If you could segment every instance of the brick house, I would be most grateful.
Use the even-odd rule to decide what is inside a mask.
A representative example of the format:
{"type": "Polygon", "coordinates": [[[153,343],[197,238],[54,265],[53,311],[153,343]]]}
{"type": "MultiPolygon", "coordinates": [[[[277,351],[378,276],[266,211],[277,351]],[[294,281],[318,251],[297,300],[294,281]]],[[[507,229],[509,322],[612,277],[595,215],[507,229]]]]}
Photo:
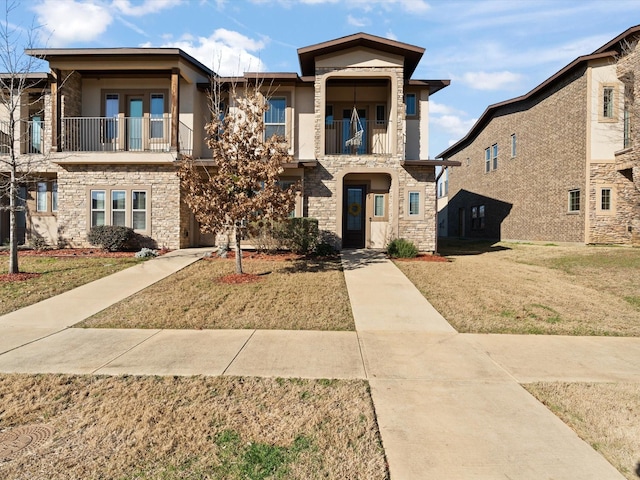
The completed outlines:
{"type": "Polygon", "coordinates": [[[462,166],[449,170],[448,235],[472,238],[589,243],[640,244],[640,162],[633,137],[638,134],[634,125],[639,111],[632,94],[639,63],[637,41],[640,25],[629,29],[589,55],[581,56],[525,95],[489,106],[465,137],[437,156],[442,159],[459,161],[462,166]]]}
{"type": "MultiPolygon", "coordinates": [[[[93,225],[126,225],[151,238],[159,246],[174,248],[212,244],[214,237],[200,234],[197,222],[182,200],[174,163],[184,154],[206,162],[211,156],[205,144],[204,127],[208,114],[208,92],[215,73],[179,49],[153,48],[100,49],[52,49],[30,50],[26,53],[47,60],[51,69],[38,120],[43,132],[42,164],[32,185],[25,185],[26,212],[24,242],[40,237],[53,244],[85,247],[87,233],[93,225]]],[[[424,52],[420,47],[361,33],[298,49],[301,73],[246,73],[241,78],[221,78],[222,83],[241,83],[259,79],[269,93],[270,108],[265,117],[266,130],[286,135],[293,162],[286,165],[282,180],[301,180],[303,187],[294,215],[318,218],[320,229],[340,247],[383,248],[390,238],[403,237],[413,241],[422,252],[436,250],[436,167],[455,163],[427,159],[429,96],[450,84],[448,80],[417,80],[411,78],[424,52]]],[[[4,216],[0,226],[0,239],[8,237],[4,216]]]]}

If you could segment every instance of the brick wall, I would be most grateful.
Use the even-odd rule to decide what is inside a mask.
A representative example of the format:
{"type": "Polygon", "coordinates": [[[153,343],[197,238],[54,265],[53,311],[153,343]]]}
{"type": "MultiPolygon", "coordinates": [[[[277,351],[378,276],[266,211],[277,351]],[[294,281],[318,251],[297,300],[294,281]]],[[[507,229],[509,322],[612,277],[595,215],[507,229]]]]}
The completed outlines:
{"type": "Polygon", "coordinates": [[[584,242],[586,131],[586,95],[587,83],[584,69],[580,69],[548,91],[524,103],[507,105],[496,112],[485,127],[469,145],[447,159],[460,161],[462,166],[451,169],[449,180],[449,236],[460,236],[458,215],[461,208],[465,209],[465,236],[519,240],[577,242],[584,242]],[[485,229],[471,231],[471,207],[485,205],[485,229]],[[498,143],[498,168],[485,174],[485,149],[498,143]],[[582,204],[579,214],[568,213],[568,192],[572,189],[581,189],[582,204]],[[517,155],[511,159],[511,134],[517,134],[517,155]]]}

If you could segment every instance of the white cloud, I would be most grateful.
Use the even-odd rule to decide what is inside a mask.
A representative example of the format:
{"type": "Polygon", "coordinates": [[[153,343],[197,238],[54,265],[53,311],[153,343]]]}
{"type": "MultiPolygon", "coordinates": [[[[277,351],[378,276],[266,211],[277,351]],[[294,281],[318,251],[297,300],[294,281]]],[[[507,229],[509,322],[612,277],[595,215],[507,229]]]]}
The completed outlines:
{"type": "Polygon", "coordinates": [[[387,32],[385,35],[388,39],[397,41],[398,39],[398,37],[391,31],[387,31],[387,32]]]}
{"type": "Polygon", "coordinates": [[[358,28],[367,26],[370,22],[365,18],[357,18],[349,14],[347,17],[347,21],[349,25],[353,26],[358,27],[358,28]]]}
{"type": "MultiPolygon", "coordinates": [[[[237,32],[224,29],[217,29],[208,37],[201,37],[195,38],[189,35],[173,42],[168,42],[160,47],[167,47],[180,48],[221,75],[226,76],[242,75],[242,73],[249,71],[266,71],[266,66],[258,56],[259,51],[265,47],[265,42],[247,37],[237,32]]],[[[147,44],[142,46],[148,47],[153,45],[147,44]]]]}
{"type": "Polygon", "coordinates": [[[449,106],[432,100],[429,100],[429,114],[451,114],[455,113],[458,114],[462,114],[466,113],[449,106]]]}
{"type": "Polygon", "coordinates": [[[418,14],[422,14],[427,12],[431,7],[426,1],[422,0],[400,0],[399,2],[406,11],[410,13],[418,14]]]}
{"type": "Polygon", "coordinates": [[[122,14],[128,16],[133,16],[138,17],[158,12],[161,10],[181,4],[181,0],[146,0],[137,5],[131,5],[131,0],[113,0],[112,6],[118,10],[122,14]]]}
{"type": "Polygon", "coordinates": [[[481,90],[496,90],[511,89],[518,87],[523,78],[522,74],[519,74],[507,71],[497,72],[491,72],[479,71],[477,72],[466,72],[459,80],[463,83],[474,89],[481,90]]]}
{"type": "Polygon", "coordinates": [[[42,25],[47,37],[43,39],[49,46],[62,46],[81,41],[90,41],[99,37],[113,21],[113,17],[108,7],[96,2],[81,2],[73,0],[43,0],[40,4],[32,8],[36,13],[38,20],[42,25]]]}
{"type": "Polygon", "coordinates": [[[467,133],[476,121],[478,119],[471,119],[465,120],[456,115],[443,115],[436,117],[432,117],[431,122],[451,134],[461,137],[467,133]]]}

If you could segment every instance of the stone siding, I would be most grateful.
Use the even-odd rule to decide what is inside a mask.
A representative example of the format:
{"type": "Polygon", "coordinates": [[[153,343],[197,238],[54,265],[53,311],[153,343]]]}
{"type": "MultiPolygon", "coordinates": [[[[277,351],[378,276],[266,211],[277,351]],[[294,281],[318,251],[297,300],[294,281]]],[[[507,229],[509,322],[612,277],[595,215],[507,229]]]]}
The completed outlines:
{"type": "Polygon", "coordinates": [[[184,246],[184,227],[189,223],[181,206],[179,182],[173,166],[115,165],[68,165],[58,173],[58,231],[60,241],[68,246],[81,247],[89,246],[86,238],[89,228],[89,216],[90,190],[92,186],[104,186],[123,187],[151,186],[150,200],[147,206],[150,210],[150,236],[158,246],[173,249],[184,246]]]}
{"type": "Polygon", "coordinates": [[[552,88],[527,101],[504,106],[493,114],[487,124],[467,146],[447,159],[461,161],[461,166],[451,169],[449,177],[449,208],[448,221],[449,235],[481,238],[542,241],[585,242],[586,135],[587,123],[585,119],[587,83],[585,70],[581,69],[552,88]],[[498,168],[485,174],[485,149],[494,145],[498,144],[498,168]],[[472,229],[471,207],[485,205],[485,228],[472,229]],[[569,190],[581,189],[581,210],[577,213],[568,213],[569,190]],[[511,134],[516,134],[517,146],[516,157],[511,157],[511,134]],[[462,208],[465,216],[463,222],[458,218],[462,208]],[[462,222],[466,231],[459,231],[462,222]]]}

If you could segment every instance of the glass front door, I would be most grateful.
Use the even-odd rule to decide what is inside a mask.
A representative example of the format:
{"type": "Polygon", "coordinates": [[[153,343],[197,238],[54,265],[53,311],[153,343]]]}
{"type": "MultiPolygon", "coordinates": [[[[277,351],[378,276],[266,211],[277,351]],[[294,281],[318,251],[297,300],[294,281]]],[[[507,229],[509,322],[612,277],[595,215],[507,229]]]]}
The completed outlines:
{"type": "Polygon", "coordinates": [[[143,102],[142,98],[129,98],[128,140],[129,150],[143,150],[143,102]]]}
{"type": "Polygon", "coordinates": [[[343,248],[364,248],[365,244],[365,202],[366,186],[362,185],[350,185],[345,187],[344,194],[343,219],[343,248]]]}

